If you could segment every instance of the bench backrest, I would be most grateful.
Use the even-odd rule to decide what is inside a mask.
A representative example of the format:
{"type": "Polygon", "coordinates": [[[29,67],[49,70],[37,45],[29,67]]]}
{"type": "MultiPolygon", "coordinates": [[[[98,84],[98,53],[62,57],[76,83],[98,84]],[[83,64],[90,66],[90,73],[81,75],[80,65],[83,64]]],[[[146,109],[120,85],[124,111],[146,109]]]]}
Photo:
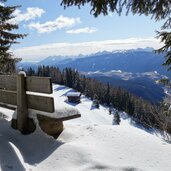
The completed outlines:
{"type": "MultiPolygon", "coordinates": [[[[9,75],[11,76],[4,75],[0,75],[0,106],[5,107],[13,107],[16,109],[17,115],[16,119],[13,119],[12,126],[14,128],[20,130],[21,133],[26,134],[32,132],[31,124],[30,124],[28,108],[31,109],[37,110],[36,113],[38,115],[39,111],[48,112],[47,114],[55,112],[54,104],[54,100],[52,97],[46,96],[44,95],[46,94],[50,94],[53,92],[51,78],[47,77],[25,77],[24,73],[20,73],[17,75],[9,75]]],[[[76,118],[80,117],[81,115],[77,112],[71,115],[69,113],[65,116],[59,118],[55,118],[55,121],[61,122],[65,120],[76,118]]]]}
{"type": "Polygon", "coordinates": [[[24,90],[19,90],[19,86],[21,88],[18,84],[19,84],[17,80],[18,75],[0,75],[0,103],[12,105],[17,106],[17,93],[19,93],[22,91],[27,91],[26,99],[27,103],[27,108],[38,110],[46,112],[50,112],[50,113],[54,112],[54,101],[52,97],[49,97],[41,95],[36,95],[32,93],[29,92],[33,92],[40,93],[51,94],[52,92],[52,85],[51,78],[47,77],[24,77],[24,90]]]}

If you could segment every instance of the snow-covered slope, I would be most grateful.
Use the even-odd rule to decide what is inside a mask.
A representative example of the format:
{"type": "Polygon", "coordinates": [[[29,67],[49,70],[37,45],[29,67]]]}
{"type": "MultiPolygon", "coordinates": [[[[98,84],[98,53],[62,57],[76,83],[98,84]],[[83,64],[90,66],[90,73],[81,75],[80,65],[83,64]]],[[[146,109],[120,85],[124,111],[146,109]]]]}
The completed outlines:
{"type": "Polygon", "coordinates": [[[54,91],[53,95],[55,99],[55,102],[61,106],[71,106],[78,109],[82,115],[82,117],[77,119],[64,122],[65,129],[64,130],[57,140],[44,134],[39,128],[32,134],[26,136],[22,135],[18,131],[11,129],[9,121],[12,115],[12,111],[6,109],[0,108],[0,112],[8,116],[4,119],[0,119],[0,170],[5,171],[25,171],[23,170],[32,171],[42,171],[46,170],[51,171],[94,171],[98,170],[109,171],[171,171],[171,144],[164,141],[155,135],[137,127],[132,125],[129,119],[125,113],[121,114],[121,125],[112,125],[113,117],[108,114],[108,110],[104,107],[100,105],[100,109],[92,109],[91,106],[92,102],[88,99],[84,97],[81,98],[82,103],[75,105],[66,102],[66,94],[72,90],[64,86],[54,85],[54,91]]]}

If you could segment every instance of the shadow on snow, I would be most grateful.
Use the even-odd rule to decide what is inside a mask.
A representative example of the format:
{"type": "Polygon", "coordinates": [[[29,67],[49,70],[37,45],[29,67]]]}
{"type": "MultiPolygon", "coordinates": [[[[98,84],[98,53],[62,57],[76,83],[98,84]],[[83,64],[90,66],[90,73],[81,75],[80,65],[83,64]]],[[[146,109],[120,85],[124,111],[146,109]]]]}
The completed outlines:
{"type": "Polygon", "coordinates": [[[31,165],[36,165],[34,164],[40,163],[47,158],[59,147],[65,143],[58,141],[50,137],[43,133],[41,133],[41,130],[37,129],[34,133],[27,135],[23,135],[17,130],[12,129],[10,125],[12,123],[4,119],[0,119],[0,169],[3,171],[15,170],[20,171],[24,171],[25,169],[23,165],[22,166],[21,158],[23,158],[23,161],[31,165]],[[19,156],[17,150],[13,150],[15,146],[21,154],[22,157],[17,157],[19,156]]]}

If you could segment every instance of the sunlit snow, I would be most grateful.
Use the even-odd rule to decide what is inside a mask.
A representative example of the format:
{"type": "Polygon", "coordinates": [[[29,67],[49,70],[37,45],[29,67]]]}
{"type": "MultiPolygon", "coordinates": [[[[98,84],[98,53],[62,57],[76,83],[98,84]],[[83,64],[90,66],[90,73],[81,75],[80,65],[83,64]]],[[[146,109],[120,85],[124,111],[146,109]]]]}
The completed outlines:
{"type": "Polygon", "coordinates": [[[18,131],[11,128],[9,122],[12,116],[13,111],[4,108],[0,108],[1,115],[0,124],[0,170],[5,171],[51,171],[95,171],[99,170],[108,171],[171,171],[171,143],[166,142],[151,131],[148,131],[132,123],[126,113],[120,113],[121,117],[121,121],[120,125],[113,125],[113,116],[109,114],[108,109],[100,105],[100,109],[91,108],[92,101],[83,96],[82,96],[80,104],[72,104],[67,102],[66,94],[69,92],[73,92],[73,90],[64,86],[54,85],[54,91],[53,95],[56,103],[63,107],[67,107],[69,106],[77,109],[82,114],[81,118],[70,120],[63,123],[65,128],[61,135],[56,140],[42,132],[38,127],[35,132],[29,135],[23,135],[18,131]]]}

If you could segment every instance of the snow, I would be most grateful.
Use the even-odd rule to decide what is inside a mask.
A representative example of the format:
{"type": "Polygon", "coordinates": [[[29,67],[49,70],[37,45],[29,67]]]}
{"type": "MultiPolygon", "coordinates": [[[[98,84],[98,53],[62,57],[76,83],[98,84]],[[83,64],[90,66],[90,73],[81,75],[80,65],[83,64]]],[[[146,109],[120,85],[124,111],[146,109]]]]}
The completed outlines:
{"type": "Polygon", "coordinates": [[[79,92],[69,92],[68,94],[67,92],[67,97],[74,97],[72,96],[76,97],[80,97],[81,93],[79,92]]]}
{"type": "MultiPolygon", "coordinates": [[[[32,109],[29,109],[29,118],[35,118],[35,116],[38,112],[41,115],[47,116],[49,117],[58,119],[67,117],[74,116],[80,114],[80,112],[76,109],[72,108],[74,107],[69,107],[65,105],[62,104],[62,105],[58,103],[59,104],[55,105],[55,111],[52,113],[40,111],[32,109]]],[[[15,118],[14,116],[13,118],[15,118]]]]}
{"type": "Polygon", "coordinates": [[[101,105],[99,110],[91,107],[92,101],[83,96],[81,98],[81,103],[77,104],[67,102],[67,92],[73,92],[73,90],[64,86],[54,85],[54,90],[53,94],[56,104],[61,107],[68,106],[80,111],[82,117],[64,122],[64,126],[65,128],[61,135],[56,140],[42,132],[38,127],[35,132],[29,135],[23,135],[17,130],[12,129],[9,122],[14,111],[2,108],[0,110],[4,115],[0,114],[0,170],[5,171],[42,171],[46,170],[51,171],[57,170],[58,171],[95,171],[99,170],[108,171],[171,171],[171,143],[165,141],[160,137],[156,135],[153,131],[148,131],[132,122],[125,112],[121,113],[121,121],[120,125],[112,125],[113,120],[113,116],[108,114],[108,109],[101,105]]]}
{"type": "Polygon", "coordinates": [[[110,72],[122,73],[122,71],[120,70],[111,70],[110,72]]]}

